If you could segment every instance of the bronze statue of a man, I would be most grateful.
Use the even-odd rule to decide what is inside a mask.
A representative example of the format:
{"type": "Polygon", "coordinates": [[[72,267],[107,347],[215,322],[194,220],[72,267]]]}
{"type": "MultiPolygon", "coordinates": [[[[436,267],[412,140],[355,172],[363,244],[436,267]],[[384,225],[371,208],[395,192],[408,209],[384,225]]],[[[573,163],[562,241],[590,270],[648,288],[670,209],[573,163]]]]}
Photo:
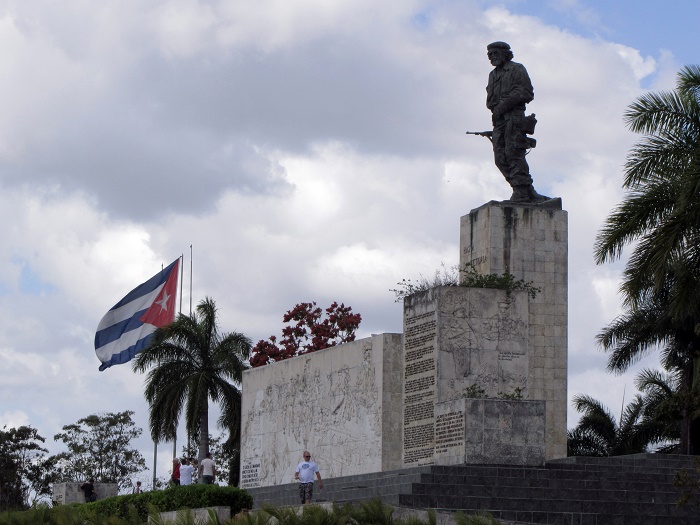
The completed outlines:
{"type": "Polygon", "coordinates": [[[496,165],[513,189],[510,202],[541,202],[548,199],[535,191],[525,156],[529,145],[527,134],[534,132],[534,116],[525,117],[525,105],[534,99],[534,92],[528,73],[523,65],[512,61],[514,56],[508,43],[498,41],[487,45],[487,56],[494,68],[489,75],[486,106],[492,111],[493,132],[491,137],[496,165]]]}

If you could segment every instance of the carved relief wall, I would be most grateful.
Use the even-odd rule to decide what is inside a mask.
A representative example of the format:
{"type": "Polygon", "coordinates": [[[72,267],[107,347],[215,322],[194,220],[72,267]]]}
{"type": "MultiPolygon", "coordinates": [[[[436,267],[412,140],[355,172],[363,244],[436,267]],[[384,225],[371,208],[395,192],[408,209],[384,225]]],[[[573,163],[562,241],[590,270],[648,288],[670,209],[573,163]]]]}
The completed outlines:
{"type": "Polygon", "coordinates": [[[466,389],[475,385],[484,390],[488,397],[497,397],[499,393],[510,394],[520,388],[525,398],[527,393],[528,361],[528,305],[526,292],[515,292],[508,295],[504,290],[447,287],[442,289],[439,304],[439,361],[438,399],[442,401],[462,397],[466,389]]]}
{"type": "Polygon", "coordinates": [[[243,378],[241,476],[241,487],[266,486],[292,482],[295,468],[305,449],[310,451],[324,477],[344,476],[399,468],[401,435],[401,381],[394,376],[400,372],[401,352],[401,334],[383,334],[246,371],[243,378]]]}

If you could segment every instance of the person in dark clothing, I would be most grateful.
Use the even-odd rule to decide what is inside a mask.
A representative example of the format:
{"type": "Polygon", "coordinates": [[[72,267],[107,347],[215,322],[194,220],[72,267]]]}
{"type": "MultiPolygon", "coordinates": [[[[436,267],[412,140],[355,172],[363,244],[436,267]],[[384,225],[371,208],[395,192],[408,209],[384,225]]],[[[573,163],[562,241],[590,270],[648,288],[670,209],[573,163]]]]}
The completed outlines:
{"type": "Polygon", "coordinates": [[[81,483],[80,490],[84,491],[85,501],[88,502],[94,502],[97,498],[97,494],[94,487],[94,479],[92,478],[87,482],[81,483]]]}

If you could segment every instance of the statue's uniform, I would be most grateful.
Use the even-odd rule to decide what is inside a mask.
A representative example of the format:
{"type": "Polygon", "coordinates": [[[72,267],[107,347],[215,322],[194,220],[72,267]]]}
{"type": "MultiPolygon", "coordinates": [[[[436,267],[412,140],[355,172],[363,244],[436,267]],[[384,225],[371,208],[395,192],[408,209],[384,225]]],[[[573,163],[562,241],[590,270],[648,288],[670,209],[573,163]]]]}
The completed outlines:
{"type": "Polygon", "coordinates": [[[497,106],[504,105],[506,110],[502,114],[493,116],[493,134],[492,139],[495,163],[498,168],[512,187],[521,186],[530,186],[532,182],[525,156],[528,145],[526,134],[524,130],[525,105],[534,99],[534,91],[528,73],[523,65],[509,60],[503,66],[494,68],[489,75],[487,90],[487,108],[493,112],[497,106]]]}

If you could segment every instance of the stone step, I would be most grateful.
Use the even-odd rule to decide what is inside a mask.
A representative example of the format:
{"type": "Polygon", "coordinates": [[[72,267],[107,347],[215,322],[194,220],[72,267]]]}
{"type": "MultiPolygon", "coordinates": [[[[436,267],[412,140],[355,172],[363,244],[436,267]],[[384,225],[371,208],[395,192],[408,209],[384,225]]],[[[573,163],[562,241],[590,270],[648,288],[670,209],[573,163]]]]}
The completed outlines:
{"type": "Polygon", "coordinates": [[[488,498],[505,497],[512,499],[568,499],[579,502],[587,501],[610,502],[626,502],[675,504],[680,494],[675,490],[665,490],[665,486],[654,486],[644,490],[640,490],[632,488],[626,489],[610,490],[603,488],[591,488],[583,489],[569,486],[545,487],[498,486],[493,484],[475,485],[437,485],[420,483],[413,485],[410,493],[414,495],[443,496],[468,496],[488,498]]]}
{"type": "MultiPolygon", "coordinates": [[[[674,473],[682,468],[693,469],[695,464],[692,457],[649,457],[642,455],[623,458],[568,458],[536,467],[497,465],[432,466],[324,480],[324,489],[320,491],[316,486],[314,502],[362,502],[379,496],[385,503],[404,508],[458,510],[471,514],[485,509],[502,521],[514,523],[549,523],[579,525],[662,525],[700,525],[700,508],[692,505],[677,507],[676,502],[681,493],[673,486],[674,473]]],[[[298,487],[295,483],[277,486],[250,490],[257,508],[266,502],[275,505],[298,505],[298,487]]]]}

